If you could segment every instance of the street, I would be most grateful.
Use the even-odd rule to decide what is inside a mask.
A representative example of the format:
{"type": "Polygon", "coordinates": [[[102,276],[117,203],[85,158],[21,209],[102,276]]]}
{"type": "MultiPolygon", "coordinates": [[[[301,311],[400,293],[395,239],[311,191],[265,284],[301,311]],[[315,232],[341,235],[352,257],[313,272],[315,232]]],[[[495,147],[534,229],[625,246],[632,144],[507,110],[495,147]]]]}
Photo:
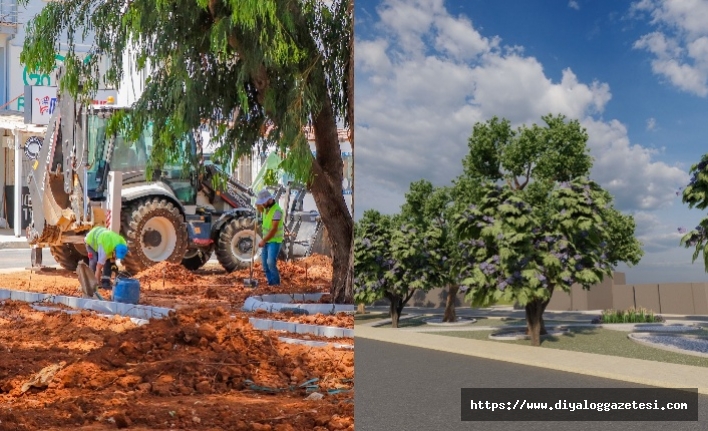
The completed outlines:
{"type": "MultiPolygon", "coordinates": [[[[30,253],[30,248],[24,248],[22,249],[6,249],[0,250],[0,270],[15,269],[19,270],[31,266],[30,253]]],[[[50,253],[49,249],[45,248],[42,254],[42,264],[45,266],[56,266],[57,264],[50,253]]]]}
{"type": "Polygon", "coordinates": [[[699,422],[460,422],[460,389],[467,387],[525,388],[544,387],[591,388],[634,388],[643,386],[623,382],[442,352],[374,341],[355,337],[356,352],[355,357],[356,383],[355,398],[355,422],[357,431],[402,430],[412,431],[425,430],[546,431],[567,430],[577,431],[595,429],[631,431],[646,431],[666,429],[682,431],[707,429],[704,421],[708,420],[708,396],[699,395],[699,422]]]}

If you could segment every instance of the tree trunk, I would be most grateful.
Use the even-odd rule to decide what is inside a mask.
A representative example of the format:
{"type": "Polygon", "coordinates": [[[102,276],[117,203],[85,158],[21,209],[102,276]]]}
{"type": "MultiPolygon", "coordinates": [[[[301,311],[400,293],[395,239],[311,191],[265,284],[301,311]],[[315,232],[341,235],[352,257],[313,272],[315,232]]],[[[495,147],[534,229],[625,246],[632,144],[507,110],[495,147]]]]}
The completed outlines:
{"type": "Polygon", "coordinates": [[[398,328],[399,321],[403,306],[402,301],[400,296],[396,295],[389,295],[388,298],[390,302],[390,312],[391,322],[392,328],[398,328]]]}
{"type": "Polygon", "coordinates": [[[365,309],[365,305],[364,303],[361,303],[357,304],[357,314],[364,314],[366,313],[365,309]]]}
{"type": "Polygon", "coordinates": [[[550,302],[554,289],[552,285],[549,289],[550,291],[549,299],[545,300],[537,299],[526,305],[527,334],[531,336],[531,344],[534,346],[540,346],[540,336],[548,334],[543,317],[546,308],[550,302]]]}
{"type": "Polygon", "coordinates": [[[459,290],[459,286],[455,285],[448,285],[448,292],[446,301],[446,305],[444,313],[443,322],[456,322],[455,301],[459,290]]]}
{"type": "Polygon", "coordinates": [[[310,189],[326,229],[332,250],[333,264],[333,276],[330,293],[335,303],[353,304],[353,219],[346,204],[342,191],[343,173],[343,164],[339,142],[336,120],[334,116],[330,98],[326,96],[323,101],[322,109],[315,117],[313,123],[313,129],[315,137],[316,157],[313,161],[313,179],[310,185],[310,189]]]}
{"type": "Polygon", "coordinates": [[[525,308],[526,312],[527,326],[527,333],[531,338],[531,346],[540,346],[541,335],[545,335],[545,328],[542,319],[543,310],[542,301],[537,299],[527,304],[525,308]]]}

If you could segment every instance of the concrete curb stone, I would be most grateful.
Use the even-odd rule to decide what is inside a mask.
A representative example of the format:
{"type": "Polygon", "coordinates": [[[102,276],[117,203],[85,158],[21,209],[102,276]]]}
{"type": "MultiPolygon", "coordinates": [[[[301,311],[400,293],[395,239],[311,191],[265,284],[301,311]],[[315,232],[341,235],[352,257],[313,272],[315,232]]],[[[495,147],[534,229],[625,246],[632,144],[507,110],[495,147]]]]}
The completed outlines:
{"type": "Polygon", "coordinates": [[[94,311],[100,314],[104,314],[119,315],[144,320],[148,320],[154,318],[162,318],[168,315],[173,310],[168,308],[143,305],[128,304],[111,301],[105,301],[75,297],[60,295],[55,295],[4,289],[0,289],[0,300],[14,300],[32,303],[46,303],[61,304],[76,309],[82,309],[94,311]]]}

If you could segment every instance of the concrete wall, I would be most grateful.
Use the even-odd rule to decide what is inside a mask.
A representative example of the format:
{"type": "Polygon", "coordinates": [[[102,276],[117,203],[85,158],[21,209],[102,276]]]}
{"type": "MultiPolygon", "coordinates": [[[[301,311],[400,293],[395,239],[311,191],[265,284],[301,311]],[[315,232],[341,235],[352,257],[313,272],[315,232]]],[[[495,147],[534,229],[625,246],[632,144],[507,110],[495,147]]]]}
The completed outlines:
{"type": "MultiPolygon", "coordinates": [[[[447,288],[436,288],[427,292],[417,291],[407,304],[408,307],[442,308],[446,307],[448,292],[447,288]]],[[[464,293],[458,291],[458,292],[455,302],[455,307],[465,306],[464,293]]],[[[389,301],[385,299],[375,302],[371,305],[378,306],[389,306],[389,301]]]]}
{"type": "MultiPolygon", "coordinates": [[[[569,292],[555,290],[547,309],[551,311],[580,311],[613,309],[618,310],[625,310],[631,308],[644,308],[652,311],[657,314],[708,315],[708,283],[675,283],[626,285],[625,273],[614,273],[612,278],[607,278],[601,283],[585,291],[580,285],[573,285],[569,292]]],[[[439,308],[445,307],[447,296],[447,289],[439,288],[425,292],[417,291],[406,306],[412,307],[439,308]]],[[[459,292],[455,302],[457,307],[470,306],[465,302],[463,293],[459,292]]],[[[371,305],[380,306],[386,306],[390,304],[384,299],[371,305]]]]}
{"type": "Polygon", "coordinates": [[[659,314],[708,315],[708,283],[683,283],[639,284],[631,285],[615,283],[621,281],[625,282],[624,273],[615,273],[614,279],[608,279],[586,291],[578,286],[573,286],[570,292],[556,291],[547,309],[555,311],[578,311],[611,309],[624,310],[631,308],[644,308],[659,314]]]}

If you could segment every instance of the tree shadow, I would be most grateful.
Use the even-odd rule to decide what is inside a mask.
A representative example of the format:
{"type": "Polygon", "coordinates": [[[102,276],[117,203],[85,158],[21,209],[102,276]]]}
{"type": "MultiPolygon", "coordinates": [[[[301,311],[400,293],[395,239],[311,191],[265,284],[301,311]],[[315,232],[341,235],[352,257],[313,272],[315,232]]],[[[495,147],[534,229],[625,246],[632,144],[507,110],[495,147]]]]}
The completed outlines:
{"type": "Polygon", "coordinates": [[[570,327],[568,333],[558,336],[549,336],[541,338],[541,344],[548,343],[556,343],[561,341],[562,337],[573,338],[579,335],[592,335],[597,334],[597,328],[587,327],[570,327]]]}

